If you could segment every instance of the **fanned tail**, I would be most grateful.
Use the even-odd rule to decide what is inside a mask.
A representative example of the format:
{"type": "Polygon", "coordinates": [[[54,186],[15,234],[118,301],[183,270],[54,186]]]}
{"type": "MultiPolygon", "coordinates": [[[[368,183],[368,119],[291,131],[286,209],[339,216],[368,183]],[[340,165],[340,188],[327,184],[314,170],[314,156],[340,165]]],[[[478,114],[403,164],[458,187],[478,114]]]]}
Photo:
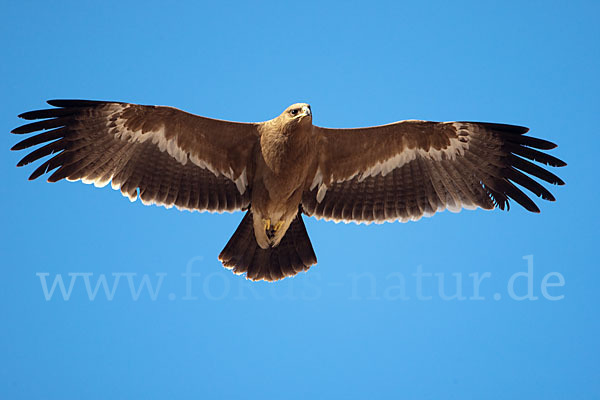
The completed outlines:
{"type": "Polygon", "coordinates": [[[302,271],[306,271],[317,262],[316,257],[309,238],[300,211],[285,234],[278,246],[266,249],[262,249],[256,241],[253,228],[253,218],[252,211],[248,210],[240,224],[220,254],[219,259],[225,267],[233,270],[237,274],[246,274],[247,279],[255,281],[259,280],[274,281],[295,275],[302,271]]]}

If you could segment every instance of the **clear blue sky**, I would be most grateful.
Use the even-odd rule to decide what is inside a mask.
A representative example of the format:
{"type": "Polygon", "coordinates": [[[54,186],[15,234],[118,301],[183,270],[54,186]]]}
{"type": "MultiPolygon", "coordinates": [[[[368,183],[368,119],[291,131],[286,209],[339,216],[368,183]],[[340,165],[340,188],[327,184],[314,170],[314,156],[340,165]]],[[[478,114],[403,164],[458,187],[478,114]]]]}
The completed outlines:
{"type": "Polygon", "coordinates": [[[591,1],[463,2],[270,2],[177,2],[37,2],[3,2],[1,15],[0,110],[1,186],[0,399],[213,398],[347,398],[468,399],[600,399],[598,292],[600,273],[598,258],[598,130],[600,51],[599,3],[591,1]],[[310,102],[316,125],[335,127],[367,126],[408,119],[492,121],[530,126],[532,134],[560,144],[552,153],[570,164],[557,172],[568,185],[552,188],[558,202],[539,202],[541,215],[529,214],[515,204],[511,212],[462,211],[459,215],[445,212],[415,223],[360,226],[305,219],[320,263],[307,273],[275,284],[249,282],[224,269],[216,258],[243,215],[189,213],[132,203],[110,188],[99,189],[79,183],[26,181],[33,168],[14,168],[23,154],[7,150],[19,139],[8,132],[19,124],[17,113],[42,107],[49,98],[88,98],[168,105],[210,117],[246,121],[269,120],[294,101],[310,102]],[[92,300],[85,289],[86,278],[92,290],[103,275],[115,293],[107,295],[101,287],[92,300]],[[64,300],[59,287],[48,293],[59,275],[71,292],[64,300]],[[136,297],[145,274],[155,293],[151,295],[145,285],[136,297]],[[455,292],[459,278],[463,299],[447,299],[455,292]],[[474,279],[481,279],[478,296],[474,291],[474,279]],[[199,276],[184,277],[186,269],[199,276]]]}

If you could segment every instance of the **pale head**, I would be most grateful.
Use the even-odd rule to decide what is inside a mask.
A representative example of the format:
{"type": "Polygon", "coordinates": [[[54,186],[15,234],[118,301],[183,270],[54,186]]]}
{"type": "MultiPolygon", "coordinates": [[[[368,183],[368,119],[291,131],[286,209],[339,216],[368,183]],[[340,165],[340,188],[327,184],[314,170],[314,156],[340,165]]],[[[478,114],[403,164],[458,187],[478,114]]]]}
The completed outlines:
{"type": "Polygon", "coordinates": [[[277,117],[269,121],[263,122],[263,134],[268,131],[272,134],[276,133],[276,135],[289,135],[301,128],[303,131],[312,126],[312,114],[310,105],[304,103],[297,103],[288,107],[277,117]]]}
{"type": "Polygon", "coordinates": [[[309,104],[305,103],[296,103],[286,108],[286,109],[279,117],[283,118],[287,121],[291,122],[292,121],[305,122],[312,121],[312,114],[311,109],[309,104]]]}

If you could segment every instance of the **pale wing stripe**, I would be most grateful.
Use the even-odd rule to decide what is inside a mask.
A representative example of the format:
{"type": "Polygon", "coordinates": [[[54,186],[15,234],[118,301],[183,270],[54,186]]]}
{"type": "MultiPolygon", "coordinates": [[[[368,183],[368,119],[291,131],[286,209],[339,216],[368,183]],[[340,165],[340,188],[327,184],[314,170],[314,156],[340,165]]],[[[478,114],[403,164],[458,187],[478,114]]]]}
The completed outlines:
{"type": "Polygon", "coordinates": [[[160,151],[167,153],[182,165],[186,165],[188,160],[201,168],[206,169],[216,175],[221,175],[226,177],[234,182],[241,195],[248,189],[248,184],[245,170],[239,177],[235,178],[233,170],[223,171],[218,170],[206,160],[202,159],[179,146],[176,135],[169,139],[166,138],[166,133],[164,124],[153,130],[131,130],[126,127],[127,120],[121,117],[122,112],[126,109],[127,105],[119,104],[114,104],[110,106],[111,112],[106,123],[107,130],[117,139],[137,143],[149,142],[157,146],[160,151]]]}

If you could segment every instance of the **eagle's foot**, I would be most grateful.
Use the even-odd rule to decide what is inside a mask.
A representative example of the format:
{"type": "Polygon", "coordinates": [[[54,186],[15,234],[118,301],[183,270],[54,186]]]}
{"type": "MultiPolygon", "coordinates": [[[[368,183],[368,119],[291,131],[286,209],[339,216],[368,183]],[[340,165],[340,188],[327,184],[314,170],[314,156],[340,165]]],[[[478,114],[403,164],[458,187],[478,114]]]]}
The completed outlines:
{"type": "Polygon", "coordinates": [[[274,234],[274,230],[272,228],[270,219],[264,219],[262,220],[263,224],[263,227],[266,234],[269,239],[273,239],[272,238],[274,234]]]}
{"type": "Polygon", "coordinates": [[[284,223],[284,221],[279,221],[274,225],[271,224],[271,220],[269,219],[263,219],[263,223],[264,229],[266,234],[269,239],[273,239],[277,232],[280,230],[284,223]]]}

